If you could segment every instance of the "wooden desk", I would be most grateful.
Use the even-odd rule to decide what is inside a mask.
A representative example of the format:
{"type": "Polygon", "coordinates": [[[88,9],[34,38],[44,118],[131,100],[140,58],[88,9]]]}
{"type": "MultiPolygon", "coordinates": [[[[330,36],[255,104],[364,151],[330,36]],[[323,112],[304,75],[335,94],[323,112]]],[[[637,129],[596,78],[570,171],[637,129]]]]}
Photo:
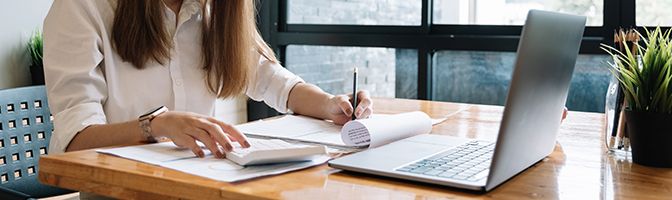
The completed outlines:
{"type": "MultiPolygon", "coordinates": [[[[548,157],[489,193],[481,194],[452,188],[340,171],[324,165],[290,173],[232,184],[212,180],[117,157],[99,154],[90,150],[41,157],[39,179],[46,184],[124,199],[160,199],[179,198],[202,199],[407,199],[451,199],[455,198],[476,199],[646,199],[672,199],[672,170],[643,167],[607,154],[601,139],[604,119],[602,114],[593,113],[571,112],[568,118],[562,125],[555,151],[548,157]]],[[[433,128],[432,133],[472,138],[495,139],[503,107],[408,100],[376,99],[375,112],[386,113],[421,110],[434,117],[452,114],[447,121],[433,128]]]]}

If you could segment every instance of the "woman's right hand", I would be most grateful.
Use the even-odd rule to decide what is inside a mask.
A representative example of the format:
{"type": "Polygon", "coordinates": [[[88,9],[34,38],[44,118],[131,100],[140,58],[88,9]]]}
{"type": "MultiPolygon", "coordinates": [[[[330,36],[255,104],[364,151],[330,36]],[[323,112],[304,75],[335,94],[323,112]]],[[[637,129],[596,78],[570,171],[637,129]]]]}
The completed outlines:
{"type": "Polygon", "coordinates": [[[244,148],[250,147],[246,137],[232,126],[216,119],[215,118],[194,113],[186,112],[169,111],[154,118],[151,122],[152,136],[157,137],[166,137],[171,139],[173,143],[179,147],[188,148],[196,155],[203,158],[205,154],[195,141],[201,141],[217,158],[224,158],[225,154],[221,150],[219,146],[223,147],[224,151],[229,152],[233,150],[232,142],[238,142],[244,148]]]}

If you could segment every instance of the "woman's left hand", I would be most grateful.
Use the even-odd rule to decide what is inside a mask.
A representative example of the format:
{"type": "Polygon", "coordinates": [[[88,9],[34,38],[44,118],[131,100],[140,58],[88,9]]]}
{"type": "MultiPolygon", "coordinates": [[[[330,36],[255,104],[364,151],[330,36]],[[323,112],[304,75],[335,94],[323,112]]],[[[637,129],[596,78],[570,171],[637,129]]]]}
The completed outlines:
{"type": "MultiPolygon", "coordinates": [[[[327,110],[329,117],[335,124],[342,125],[350,121],[353,111],[353,107],[351,103],[352,95],[338,95],[331,97],[327,106],[327,110]]],[[[373,103],[368,91],[362,90],[357,92],[357,99],[358,101],[356,110],[354,108],[355,117],[358,119],[368,118],[373,112],[373,103]]]]}

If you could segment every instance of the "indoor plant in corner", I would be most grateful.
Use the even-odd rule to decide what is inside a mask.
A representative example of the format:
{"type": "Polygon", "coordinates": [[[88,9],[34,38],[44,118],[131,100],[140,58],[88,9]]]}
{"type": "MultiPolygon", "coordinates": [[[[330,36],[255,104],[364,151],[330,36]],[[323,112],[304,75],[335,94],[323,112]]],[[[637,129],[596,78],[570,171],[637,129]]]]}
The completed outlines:
{"type": "MultiPolygon", "coordinates": [[[[631,144],[633,162],[643,165],[657,167],[672,167],[672,43],[670,39],[671,30],[662,31],[659,27],[652,31],[646,30],[646,38],[638,32],[643,41],[639,43],[627,44],[634,48],[625,48],[621,51],[607,45],[602,45],[602,49],[608,52],[613,58],[613,63],[610,63],[611,70],[618,79],[623,89],[625,97],[625,114],[627,131],[631,144]]],[[[626,44],[625,39],[622,43],[626,44]]]]}
{"type": "Polygon", "coordinates": [[[43,40],[42,33],[38,30],[36,30],[31,37],[28,42],[28,52],[30,55],[31,60],[30,69],[32,81],[33,85],[44,85],[43,57],[43,40]]]}

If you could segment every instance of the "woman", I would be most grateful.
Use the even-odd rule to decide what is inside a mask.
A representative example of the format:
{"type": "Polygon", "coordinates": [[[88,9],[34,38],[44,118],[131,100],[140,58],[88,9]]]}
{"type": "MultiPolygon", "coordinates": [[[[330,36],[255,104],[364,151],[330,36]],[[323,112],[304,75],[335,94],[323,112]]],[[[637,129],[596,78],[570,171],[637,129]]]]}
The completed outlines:
{"type": "Polygon", "coordinates": [[[151,141],[158,137],[168,137],[178,146],[189,148],[198,156],[205,157],[195,141],[201,141],[216,157],[223,157],[223,151],[232,151],[232,142],[238,142],[244,147],[250,147],[244,135],[230,125],[210,117],[214,112],[215,99],[231,97],[244,93],[254,100],[262,100],[280,112],[289,112],[331,120],[338,124],[346,123],[353,112],[357,118],[364,118],[372,114],[371,101],[367,92],[363,91],[358,92],[359,106],[353,110],[348,96],[328,94],[317,87],[307,83],[278,64],[276,57],[259,35],[255,23],[255,1],[243,0],[116,0],[100,1],[78,0],[55,0],[44,24],[45,52],[44,62],[50,108],[54,116],[54,130],[50,145],[50,153],[151,141]],[[168,107],[167,113],[161,106],[168,107]]]}

